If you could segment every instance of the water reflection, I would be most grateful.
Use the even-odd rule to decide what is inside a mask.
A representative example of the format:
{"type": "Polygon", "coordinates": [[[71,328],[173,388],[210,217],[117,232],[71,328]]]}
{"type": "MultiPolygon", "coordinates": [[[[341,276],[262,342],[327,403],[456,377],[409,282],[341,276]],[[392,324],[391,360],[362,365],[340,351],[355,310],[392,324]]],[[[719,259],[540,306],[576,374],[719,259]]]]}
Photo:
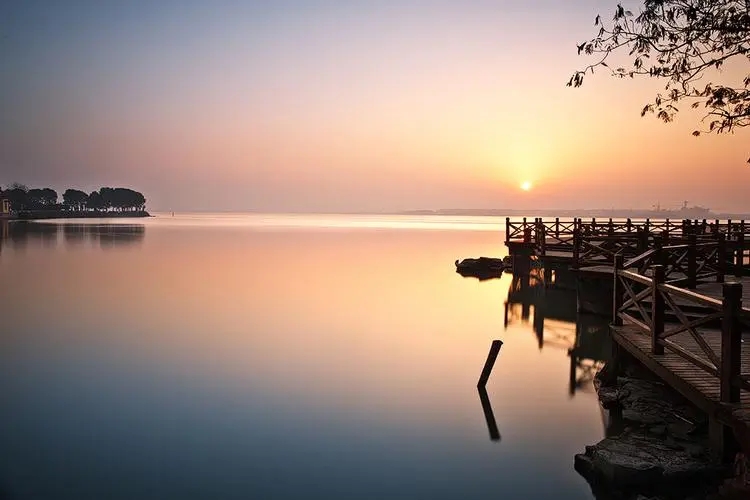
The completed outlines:
{"type": "Polygon", "coordinates": [[[506,330],[515,323],[531,324],[540,351],[544,347],[565,350],[570,360],[570,367],[568,385],[569,394],[573,396],[579,391],[592,392],[594,375],[603,367],[611,353],[611,343],[609,333],[609,318],[587,314],[578,313],[575,287],[569,278],[561,279],[564,273],[559,270],[554,271],[537,266],[533,266],[528,274],[514,274],[504,306],[504,325],[506,330]]]}
{"type": "MultiPolygon", "coordinates": [[[[126,251],[103,251],[97,227],[58,226],[54,247],[37,246],[39,237],[19,236],[29,250],[3,254],[0,293],[3,347],[0,351],[0,405],[5,409],[0,434],[0,483],[12,497],[62,500],[84,498],[332,498],[507,498],[590,500],[590,486],[572,468],[572,456],[603,435],[595,396],[567,396],[568,351],[548,347],[539,352],[530,304],[527,323],[510,323],[502,352],[484,393],[474,391],[489,341],[503,332],[502,300],[509,296],[510,274],[490,282],[462,279],[452,271],[455,255],[498,255],[498,235],[487,231],[277,229],[265,231],[243,226],[170,226],[166,220],[148,219],[148,241],[139,233],[126,251]]],[[[543,341],[553,340],[554,320],[542,320],[543,341]]]]}
{"type": "Polygon", "coordinates": [[[479,387],[478,392],[482,408],[489,432],[490,440],[496,442],[500,442],[501,438],[494,413],[486,389],[483,387],[479,387]]]}
{"type": "Polygon", "coordinates": [[[0,251],[6,246],[22,252],[30,248],[56,248],[62,239],[66,246],[95,245],[103,249],[132,245],[142,243],[145,236],[145,226],[140,224],[75,223],[36,222],[22,221],[1,221],[0,226],[0,251]]]}

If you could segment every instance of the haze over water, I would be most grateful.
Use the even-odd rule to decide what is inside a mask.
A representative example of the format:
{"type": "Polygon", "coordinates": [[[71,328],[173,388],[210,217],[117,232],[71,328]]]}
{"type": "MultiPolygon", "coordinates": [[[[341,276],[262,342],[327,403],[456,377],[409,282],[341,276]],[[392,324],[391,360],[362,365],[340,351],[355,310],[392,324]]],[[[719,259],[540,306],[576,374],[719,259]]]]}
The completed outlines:
{"type": "Polygon", "coordinates": [[[0,352],[0,394],[3,417],[0,432],[0,496],[14,499],[251,498],[524,498],[591,499],[590,488],[573,470],[573,455],[603,437],[602,414],[589,385],[569,394],[570,361],[566,348],[575,335],[575,324],[545,320],[545,345],[541,348],[529,322],[519,320],[520,310],[512,305],[506,330],[503,310],[512,276],[485,282],[462,278],[454,272],[454,259],[479,255],[504,256],[501,218],[244,215],[159,217],[112,226],[96,221],[4,225],[0,255],[0,313],[3,334],[0,352]],[[505,341],[486,390],[502,439],[492,442],[475,385],[492,339],[505,341]]]}

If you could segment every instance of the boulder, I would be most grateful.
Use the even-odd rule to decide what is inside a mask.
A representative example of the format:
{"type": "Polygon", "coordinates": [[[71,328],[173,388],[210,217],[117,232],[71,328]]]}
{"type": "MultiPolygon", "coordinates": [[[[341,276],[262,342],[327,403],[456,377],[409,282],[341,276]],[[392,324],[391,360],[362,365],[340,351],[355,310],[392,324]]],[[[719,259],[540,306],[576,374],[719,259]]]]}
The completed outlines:
{"type": "Polygon", "coordinates": [[[661,382],[628,369],[626,377],[610,372],[597,377],[595,383],[602,406],[610,411],[610,421],[605,439],[592,446],[587,446],[584,453],[575,456],[575,469],[588,480],[594,491],[604,498],[621,498],[626,499],[651,498],[688,499],[697,493],[715,491],[726,468],[713,460],[708,446],[706,416],[661,382]]]}

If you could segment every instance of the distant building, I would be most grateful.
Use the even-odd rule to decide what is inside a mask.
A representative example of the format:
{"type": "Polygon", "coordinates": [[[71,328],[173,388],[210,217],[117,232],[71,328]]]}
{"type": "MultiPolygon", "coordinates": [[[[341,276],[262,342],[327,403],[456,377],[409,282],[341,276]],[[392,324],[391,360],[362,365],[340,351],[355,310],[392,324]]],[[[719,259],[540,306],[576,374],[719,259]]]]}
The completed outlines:
{"type": "Polygon", "coordinates": [[[10,217],[11,208],[10,203],[10,199],[0,189],[0,218],[5,217],[10,217]]]}

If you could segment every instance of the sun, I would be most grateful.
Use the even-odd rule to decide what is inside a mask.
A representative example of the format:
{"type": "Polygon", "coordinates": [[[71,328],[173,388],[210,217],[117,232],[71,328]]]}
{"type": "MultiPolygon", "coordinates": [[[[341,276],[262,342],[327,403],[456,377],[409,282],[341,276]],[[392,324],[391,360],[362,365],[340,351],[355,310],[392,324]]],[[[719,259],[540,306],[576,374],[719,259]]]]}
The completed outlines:
{"type": "Polygon", "coordinates": [[[533,186],[531,182],[529,181],[523,181],[520,185],[521,190],[525,191],[529,191],[531,190],[533,186]]]}

